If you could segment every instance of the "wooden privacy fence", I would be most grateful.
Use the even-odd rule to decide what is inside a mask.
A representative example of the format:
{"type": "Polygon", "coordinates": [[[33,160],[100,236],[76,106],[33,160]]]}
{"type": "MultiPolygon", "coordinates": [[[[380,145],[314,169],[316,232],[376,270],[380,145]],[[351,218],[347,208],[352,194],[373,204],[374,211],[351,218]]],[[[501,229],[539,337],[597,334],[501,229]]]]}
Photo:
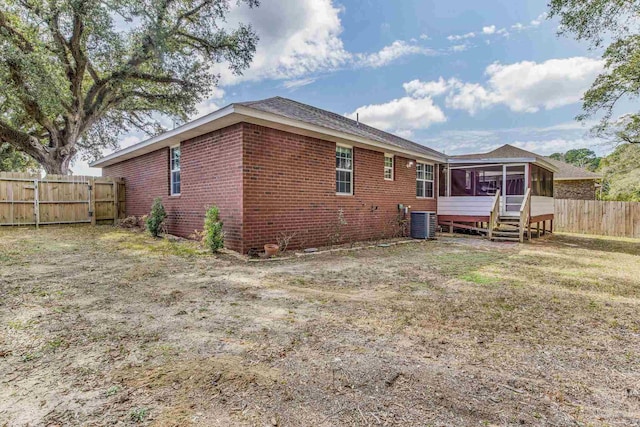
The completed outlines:
{"type": "Polygon", "coordinates": [[[585,200],[555,199],[554,231],[612,236],[640,238],[640,202],[628,202],[585,200]]]}
{"type": "Polygon", "coordinates": [[[0,225],[6,226],[86,223],[93,224],[108,221],[115,223],[118,219],[124,217],[125,201],[125,192],[124,179],[81,176],[48,175],[44,178],[25,173],[0,172],[0,225]]]}

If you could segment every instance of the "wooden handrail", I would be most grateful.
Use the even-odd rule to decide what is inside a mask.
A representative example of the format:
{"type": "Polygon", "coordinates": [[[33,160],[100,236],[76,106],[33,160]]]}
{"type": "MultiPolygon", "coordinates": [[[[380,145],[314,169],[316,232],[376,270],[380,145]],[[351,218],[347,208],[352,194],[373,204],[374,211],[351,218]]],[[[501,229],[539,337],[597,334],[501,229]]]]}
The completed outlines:
{"type": "MultiPolygon", "coordinates": [[[[531,189],[529,188],[526,192],[523,199],[520,209],[519,232],[519,240],[521,243],[524,242],[524,234],[529,224],[530,216],[531,189]]],[[[529,240],[531,235],[528,235],[529,240]]]]}
{"type": "Polygon", "coordinates": [[[494,198],[491,210],[490,215],[488,226],[488,238],[491,240],[493,236],[493,230],[495,227],[500,214],[500,194],[501,193],[497,192],[494,198]]]}

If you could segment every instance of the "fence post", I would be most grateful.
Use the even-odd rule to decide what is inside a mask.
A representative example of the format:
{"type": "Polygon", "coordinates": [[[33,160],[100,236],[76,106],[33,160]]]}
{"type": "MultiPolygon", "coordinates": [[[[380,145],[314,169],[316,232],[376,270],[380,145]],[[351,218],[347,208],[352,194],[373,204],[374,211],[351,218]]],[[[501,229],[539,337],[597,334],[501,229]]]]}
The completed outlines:
{"type": "Polygon", "coordinates": [[[119,216],[119,185],[115,178],[111,178],[113,189],[113,221],[114,225],[117,225],[119,216]]]}
{"type": "Polygon", "coordinates": [[[94,226],[96,225],[96,214],[95,209],[96,205],[95,198],[96,191],[95,190],[95,177],[91,177],[89,180],[89,185],[88,189],[89,193],[89,213],[91,221],[91,225],[94,226]]]}
{"type": "Polygon", "coordinates": [[[39,227],[40,218],[39,199],[39,193],[38,180],[37,178],[33,180],[34,188],[34,217],[35,225],[38,230],[39,227]]]}

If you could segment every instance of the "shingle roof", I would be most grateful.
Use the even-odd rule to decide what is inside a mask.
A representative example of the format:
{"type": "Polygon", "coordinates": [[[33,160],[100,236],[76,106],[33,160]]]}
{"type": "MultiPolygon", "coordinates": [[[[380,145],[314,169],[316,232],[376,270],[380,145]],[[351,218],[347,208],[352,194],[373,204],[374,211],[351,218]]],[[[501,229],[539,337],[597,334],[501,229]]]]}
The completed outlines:
{"type": "Polygon", "coordinates": [[[459,159],[480,160],[500,159],[517,158],[534,158],[538,161],[548,161],[548,158],[520,148],[507,144],[486,153],[471,154],[451,156],[451,158],[459,159]]]}
{"type": "Polygon", "coordinates": [[[321,109],[289,99],[280,97],[275,97],[257,101],[245,102],[234,104],[282,116],[291,119],[298,120],[333,130],[350,134],[398,147],[406,150],[410,150],[430,156],[446,158],[446,155],[435,150],[389,133],[385,132],[335,113],[321,109]]]}
{"type": "Polygon", "coordinates": [[[593,180],[602,178],[602,175],[598,174],[582,168],[569,164],[568,163],[550,158],[547,157],[546,160],[558,168],[558,172],[554,173],[554,179],[571,180],[593,180]]]}

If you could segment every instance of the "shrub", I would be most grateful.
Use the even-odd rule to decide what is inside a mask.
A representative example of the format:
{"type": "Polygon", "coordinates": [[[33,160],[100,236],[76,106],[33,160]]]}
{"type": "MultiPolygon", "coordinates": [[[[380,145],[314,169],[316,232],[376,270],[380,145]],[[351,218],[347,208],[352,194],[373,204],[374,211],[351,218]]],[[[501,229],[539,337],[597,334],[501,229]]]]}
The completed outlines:
{"type": "Polygon", "coordinates": [[[154,198],[154,200],[150,214],[146,220],[146,225],[147,229],[153,237],[158,237],[162,231],[167,214],[162,203],[161,198],[154,198]]]}
{"type": "Polygon", "coordinates": [[[223,224],[219,218],[219,211],[217,207],[213,206],[207,210],[205,218],[204,229],[204,243],[214,254],[224,247],[224,239],[223,224]]]}

